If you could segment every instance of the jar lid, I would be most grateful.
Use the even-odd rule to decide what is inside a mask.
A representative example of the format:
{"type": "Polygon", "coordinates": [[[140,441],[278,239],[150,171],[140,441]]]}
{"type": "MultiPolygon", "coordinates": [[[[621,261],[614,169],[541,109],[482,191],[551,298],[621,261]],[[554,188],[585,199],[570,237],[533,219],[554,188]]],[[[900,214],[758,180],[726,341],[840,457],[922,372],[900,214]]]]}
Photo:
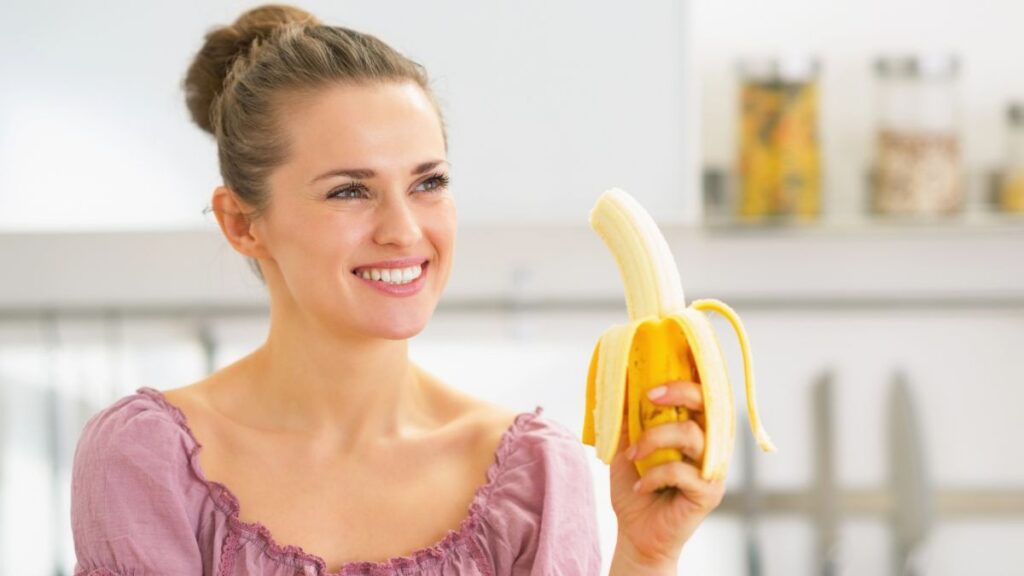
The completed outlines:
{"type": "Polygon", "coordinates": [[[765,56],[750,56],[740,58],[737,63],[737,68],[741,76],[745,79],[760,81],[767,81],[774,80],[777,75],[777,67],[775,59],[765,56]]]}
{"type": "Polygon", "coordinates": [[[818,74],[819,68],[819,62],[814,58],[807,55],[784,55],[778,61],[778,73],[780,78],[785,81],[806,81],[811,80],[818,74]]]}
{"type": "Polygon", "coordinates": [[[916,60],[916,71],[918,76],[928,78],[936,78],[954,76],[959,72],[959,60],[954,54],[926,54],[919,56],[916,60]]]}
{"type": "Polygon", "coordinates": [[[772,81],[793,82],[804,82],[813,80],[820,71],[820,63],[816,58],[805,54],[788,54],[780,57],[766,56],[758,56],[744,57],[738,60],[737,68],[744,79],[768,82],[772,81]]]}
{"type": "Polygon", "coordinates": [[[959,60],[957,56],[952,54],[921,54],[919,55],[889,55],[876,58],[875,63],[875,69],[878,76],[895,78],[899,77],[918,78],[941,78],[955,76],[959,70],[959,60]]]}
{"type": "Polygon", "coordinates": [[[881,76],[888,77],[911,76],[916,68],[913,56],[898,56],[888,55],[875,58],[874,66],[876,73],[881,76]]]}
{"type": "Polygon", "coordinates": [[[1008,124],[1019,125],[1024,124],[1024,101],[1014,101],[1009,103],[1006,110],[1008,124]]]}

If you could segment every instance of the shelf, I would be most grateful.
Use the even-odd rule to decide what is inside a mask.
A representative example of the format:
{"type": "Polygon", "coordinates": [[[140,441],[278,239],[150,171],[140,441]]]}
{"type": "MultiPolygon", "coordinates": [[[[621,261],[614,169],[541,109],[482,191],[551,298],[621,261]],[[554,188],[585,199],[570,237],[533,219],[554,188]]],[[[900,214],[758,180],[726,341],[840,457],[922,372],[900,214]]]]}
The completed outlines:
{"type": "MultiPolygon", "coordinates": [[[[681,273],[687,299],[715,297],[737,306],[804,308],[818,307],[989,306],[1024,307],[1024,226],[1004,222],[999,225],[897,226],[893,223],[795,228],[730,228],[710,226],[661,225],[681,273]]],[[[241,256],[224,240],[218,228],[200,230],[0,234],[0,261],[4,262],[4,278],[0,285],[0,315],[55,309],[249,309],[266,307],[266,293],[241,256]]],[[[466,308],[623,307],[621,278],[611,255],[596,234],[586,226],[459,226],[452,271],[439,308],[466,308]]]]}
{"type": "Polygon", "coordinates": [[[910,236],[924,234],[957,235],[981,235],[1024,234],[1024,214],[1005,214],[975,211],[951,216],[921,216],[899,215],[872,216],[853,214],[827,215],[811,220],[802,220],[786,217],[770,217],[748,222],[741,221],[732,216],[718,215],[708,216],[705,220],[704,229],[717,234],[739,234],[756,235],[773,234],[818,235],[830,236],[855,234],[870,235],[910,236]]]}
{"type": "MultiPolygon", "coordinates": [[[[1003,518],[1018,518],[1024,515],[1024,490],[1014,489],[984,488],[939,489],[934,494],[936,514],[944,519],[959,519],[984,517],[1003,518]]],[[[751,494],[736,489],[735,493],[727,493],[717,511],[726,514],[744,515],[750,513],[752,505],[756,507],[758,516],[800,514],[815,515],[820,509],[819,496],[811,490],[797,491],[781,491],[775,490],[755,493],[751,502],[751,494]]],[[[845,517],[891,517],[895,509],[894,497],[886,488],[875,489],[847,490],[838,494],[838,512],[845,517]]]]}

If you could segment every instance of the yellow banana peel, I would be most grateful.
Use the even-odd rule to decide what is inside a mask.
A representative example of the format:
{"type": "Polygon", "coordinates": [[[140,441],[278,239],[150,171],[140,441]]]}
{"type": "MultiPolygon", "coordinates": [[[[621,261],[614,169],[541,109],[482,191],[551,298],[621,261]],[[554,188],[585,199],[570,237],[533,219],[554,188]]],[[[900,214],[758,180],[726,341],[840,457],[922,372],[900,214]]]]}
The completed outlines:
{"type": "MultiPolygon", "coordinates": [[[[742,351],[749,423],[759,446],[765,452],[777,451],[758,417],[751,356],[747,336],[739,316],[721,300],[700,299],[687,306],[676,264],[665,238],[648,212],[629,193],[614,187],[600,195],[588,218],[591,227],[601,238],[615,258],[624,284],[629,323],[612,325],[600,336],[592,354],[587,380],[586,405],[581,442],[595,447],[598,458],[610,465],[619,447],[623,416],[628,418],[629,445],[634,444],[645,429],[671,422],[681,422],[691,418],[688,408],[655,404],[645,396],[649,389],[676,380],[699,382],[703,394],[705,447],[700,462],[694,462],[705,480],[725,479],[734,445],[735,429],[734,399],[725,361],[707,311],[713,311],[725,317],[735,330],[742,351]]],[[[641,477],[652,467],[671,461],[691,461],[679,449],[661,448],[634,462],[641,477]]]]}

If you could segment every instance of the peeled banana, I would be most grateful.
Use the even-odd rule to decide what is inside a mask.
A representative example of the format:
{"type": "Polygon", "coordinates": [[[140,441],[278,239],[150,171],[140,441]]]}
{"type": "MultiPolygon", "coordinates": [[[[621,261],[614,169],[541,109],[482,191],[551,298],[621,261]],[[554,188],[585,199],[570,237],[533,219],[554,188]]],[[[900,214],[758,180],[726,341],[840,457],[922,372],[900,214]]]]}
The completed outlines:
{"type": "MultiPolygon", "coordinates": [[[[593,351],[587,377],[586,408],[581,442],[595,447],[598,458],[609,465],[618,449],[624,413],[628,419],[629,445],[634,444],[644,430],[664,423],[685,421],[692,416],[687,408],[654,404],[646,395],[648,389],[676,380],[698,382],[703,392],[705,444],[701,462],[693,462],[705,480],[725,479],[733,449],[735,433],[734,397],[719,343],[705,310],[717,312],[728,320],[736,332],[742,350],[749,424],[759,446],[765,452],[777,451],[758,417],[752,366],[746,333],[738,315],[725,303],[712,299],[700,299],[686,306],[678,270],[667,243],[651,216],[631,195],[616,187],[603,192],[588,216],[590,225],[614,255],[624,284],[629,323],[613,325],[602,334],[593,351]]],[[[692,461],[677,449],[661,448],[634,462],[641,477],[648,469],[669,461],[692,461]]]]}

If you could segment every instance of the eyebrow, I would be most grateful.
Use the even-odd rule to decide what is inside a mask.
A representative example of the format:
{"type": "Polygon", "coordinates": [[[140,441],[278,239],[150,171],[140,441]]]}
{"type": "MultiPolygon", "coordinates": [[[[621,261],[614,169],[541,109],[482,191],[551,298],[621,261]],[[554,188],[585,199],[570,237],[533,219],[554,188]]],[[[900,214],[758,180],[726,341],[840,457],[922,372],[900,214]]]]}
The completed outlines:
{"type": "MultiPolygon", "coordinates": [[[[361,178],[368,179],[376,176],[376,172],[370,169],[361,168],[363,169],[333,169],[318,176],[311,180],[308,184],[312,184],[329,177],[340,176],[348,176],[354,178],[361,178]]],[[[412,170],[411,175],[417,175],[422,174],[430,170],[439,164],[443,163],[451,165],[449,161],[443,160],[434,160],[419,164],[412,170]]]]}

